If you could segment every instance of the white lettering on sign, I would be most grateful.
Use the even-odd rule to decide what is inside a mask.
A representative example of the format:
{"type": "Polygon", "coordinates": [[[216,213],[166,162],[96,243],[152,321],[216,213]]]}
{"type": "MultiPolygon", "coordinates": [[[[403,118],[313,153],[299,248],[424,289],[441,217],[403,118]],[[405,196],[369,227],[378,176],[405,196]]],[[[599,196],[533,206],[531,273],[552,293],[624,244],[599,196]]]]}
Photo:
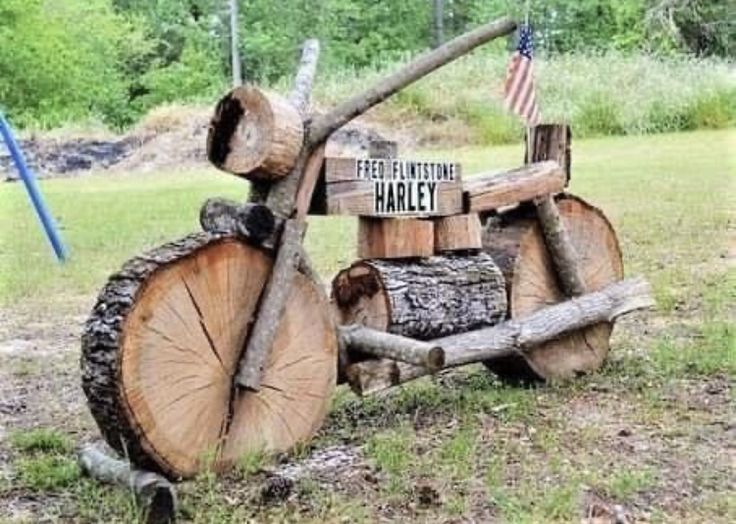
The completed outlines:
{"type": "Polygon", "coordinates": [[[355,178],[373,182],[374,208],[375,214],[426,214],[438,212],[439,200],[439,185],[443,183],[454,183],[456,179],[456,164],[443,162],[415,161],[395,159],[356,159],[355,178]]]}

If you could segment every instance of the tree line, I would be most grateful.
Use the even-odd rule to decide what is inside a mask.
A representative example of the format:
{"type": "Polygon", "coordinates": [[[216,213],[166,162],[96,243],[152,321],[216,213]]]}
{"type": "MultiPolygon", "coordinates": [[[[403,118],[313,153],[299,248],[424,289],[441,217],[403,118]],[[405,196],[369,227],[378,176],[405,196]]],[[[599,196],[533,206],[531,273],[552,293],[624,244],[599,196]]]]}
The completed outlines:
{"type": "MultiPolygon", "coordinates": [[[[227,86],[231,73],[230,0],[1,0],[0,5],[0,105],[20,125],[51,127],[70,121],[97,118],[116,128],[127,126],[150,108],[171,101],[214,97],[227,86]]],[[[360,68],[397,59],[436,44],[479,24],[506,13],[523,20],[526,15],[525,2],[506,0],[339,0],[238,0],[238,43],[243,78],[247,80],[274,82],[293,70],[300,44],[306,37],[317,37],[324,43],[321,67],[331,69],[360,68]]],[[[538,52],[553,54],[574,51],[616,50],[734,56],[733,24],[727,13],[728,2],[714,0],[532,0],[529,15],[534,26],[538,52]]]]}

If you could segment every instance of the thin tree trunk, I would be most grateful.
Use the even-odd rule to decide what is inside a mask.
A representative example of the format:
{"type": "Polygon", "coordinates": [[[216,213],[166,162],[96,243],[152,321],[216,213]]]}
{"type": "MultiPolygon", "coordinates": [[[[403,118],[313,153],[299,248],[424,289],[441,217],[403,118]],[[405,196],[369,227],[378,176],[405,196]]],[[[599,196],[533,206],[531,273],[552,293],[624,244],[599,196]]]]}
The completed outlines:
{"type": "Polygon", "coordinates": [[[241,86],[243,82],[241,66],[241,61],[238,30],[238,23],[239,19],[238,12],[238,0],[229,0],[230,10],[231,47],[231,59],[232,77],[233,87],[241,86]]]}

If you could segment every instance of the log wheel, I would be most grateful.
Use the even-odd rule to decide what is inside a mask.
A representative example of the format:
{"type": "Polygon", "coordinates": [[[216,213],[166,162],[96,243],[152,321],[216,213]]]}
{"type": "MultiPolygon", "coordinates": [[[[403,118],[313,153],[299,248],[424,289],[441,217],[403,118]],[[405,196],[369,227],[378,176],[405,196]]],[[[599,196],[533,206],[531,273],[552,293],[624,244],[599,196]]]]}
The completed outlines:
{"type": "MultiPolygon", "coordinates": [[[[560,290],[538,223],[532,210],[521,208],[491,219],[484,234],[484,250],[492,255],[506,277],[510,318],[522,317],[545,306],[563,301],[566,297],[560,290]]],[[[504,379],[523,382],[567,378],[593,371],[600,367],[608,354],[610,337],[613,325],[609,323],[599,323],[534,348],[523,356],[512,356],[486,363],[487,367],[504,379]]],[[[599,209],[572,195],[562,195],[556,200],[572,244],[578,253],[580,269],[588,291],[596,291],[623,278],[623,266],[621,253],[616,235],[610,223],[599,209]]]]}
{"type": "Polygon", "coordinates": [[[100,295],[84,330],[81,361],[83,385],[93,416],[109,444],[142,467],[157,469],[174,478],[192,477],[205,466],[222,471],[248,452],[259,450],[284,450],[312,436],[324,419],[335,384],[337,346],[334,325],[314,282],[299,272],[263,372],[263,385],[258,392],[240,390],[232,383],[263,287],[274,261],[267,253],[227,236],[197,233],[165,245],[126,263],[121,271],[112,276],[100,295]]]}

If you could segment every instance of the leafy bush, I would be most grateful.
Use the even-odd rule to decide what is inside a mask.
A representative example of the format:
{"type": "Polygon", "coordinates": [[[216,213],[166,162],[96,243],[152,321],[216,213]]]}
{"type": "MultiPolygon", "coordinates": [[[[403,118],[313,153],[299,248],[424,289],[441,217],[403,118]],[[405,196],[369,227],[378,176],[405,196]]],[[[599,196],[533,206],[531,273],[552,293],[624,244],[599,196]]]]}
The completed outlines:
{"type": "MultiPolygon", "coordinates": [[[[717,59],[698,59],[686,57],[658,57],[647,55],[608,52],[597,54],[569,54],[535,59],[538,95],[543,121],[569,121],[577,137],[620,134],[640,134],[670,132],[700,128],[722,128],[736,123],[736,76],[729,62],[717,59]]],[[[420,131],[439,122],[461,122],[473,129],[471,141],[489,144],[517,141],[523,131],[520,120],[503,109],[502,89],[509,55],[494,53],[475,53],[431,75],[381,106],[374,113],[379,121],[395,124],[415,119],[413,127],[420,131]]],[[[334,104],[397,65],[386,62],[381,67],[329,75],[317,86],[318,100],[324,105],[334,104]]],[[[465,137],[455,130],[445,134],[443,138],[465,137]]]]}

